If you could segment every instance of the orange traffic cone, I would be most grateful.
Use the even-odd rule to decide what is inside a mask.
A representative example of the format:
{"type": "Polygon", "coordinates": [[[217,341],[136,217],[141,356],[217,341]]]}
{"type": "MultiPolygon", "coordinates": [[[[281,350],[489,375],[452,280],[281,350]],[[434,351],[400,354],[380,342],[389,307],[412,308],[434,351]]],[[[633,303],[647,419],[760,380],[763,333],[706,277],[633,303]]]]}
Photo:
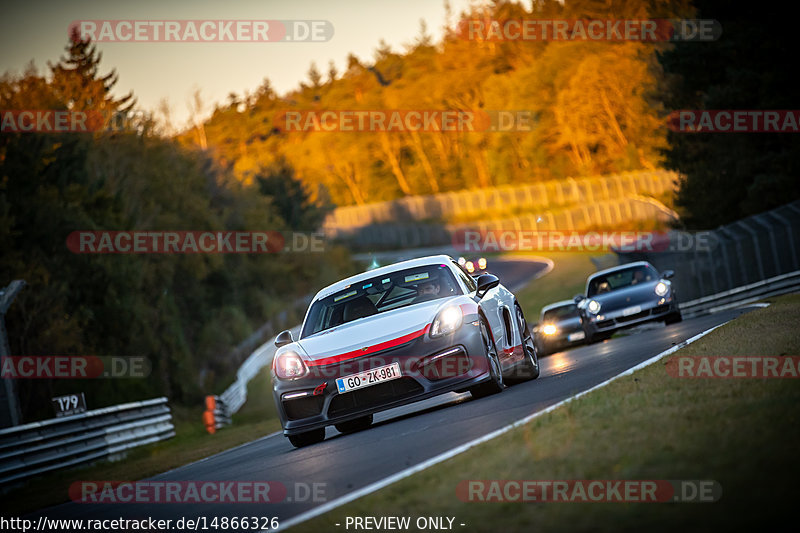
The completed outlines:
{"type": "Polygon", "coordinates": [[[203,414],[203,422],[208,433],[213,435],[216,431],[216,423],[214,414],[214,410],[206,410],[203,414]]]}
{"type": "Polygon", "coordinates": [[[213,412],[216,408],[216,397],[212,395],[208,395],[205,397],[205,401],[206,409],[213,412]]]}

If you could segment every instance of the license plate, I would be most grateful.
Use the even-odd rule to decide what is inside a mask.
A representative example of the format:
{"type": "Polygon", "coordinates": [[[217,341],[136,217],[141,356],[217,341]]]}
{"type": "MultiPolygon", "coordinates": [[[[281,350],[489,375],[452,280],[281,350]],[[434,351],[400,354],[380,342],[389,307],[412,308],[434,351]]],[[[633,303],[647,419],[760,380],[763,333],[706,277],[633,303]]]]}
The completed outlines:
{"type": "Polygon", "coordinates": [[[401,377],[399,363],[392,363],[392,364],[375,368],[370,370],[336,379],[337,388],[339,393],[343,393],[366,387],[401,377]]]}
{"type": "Polygon", "coordinates": [[[571,342],[584,339],[586,334],[582,331],[579,332],[575,332],[568,335],[567,340],[571,342]]]}
{"type": "Polygon", "coordinates": [[[641,312],[641,306],[635,306],[624,309],[622,313],[623,316],[628,316],[641,312]]]}

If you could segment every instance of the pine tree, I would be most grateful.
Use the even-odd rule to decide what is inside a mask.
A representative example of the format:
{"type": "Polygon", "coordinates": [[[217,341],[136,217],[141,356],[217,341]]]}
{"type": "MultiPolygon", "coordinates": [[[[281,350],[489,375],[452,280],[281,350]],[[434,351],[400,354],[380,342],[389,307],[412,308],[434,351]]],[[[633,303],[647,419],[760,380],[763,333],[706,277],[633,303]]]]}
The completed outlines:
{"type": "Polygon", "coordinates": [[[85,111],[100,111],[107,120],[114,112],[127,113],[135,106],[136,102],[132,92],[120,98],[115,98],[111,93],[118,80],[115,68],[102,77],[99,73],[99,66],[102,56],[88,38],[82,40],[74,27],[70,37],[70,42],[65,48],[67,55],[56,64],[48,63],[53,75],[53,86],[57,94],[69,109],[85,111]]]}

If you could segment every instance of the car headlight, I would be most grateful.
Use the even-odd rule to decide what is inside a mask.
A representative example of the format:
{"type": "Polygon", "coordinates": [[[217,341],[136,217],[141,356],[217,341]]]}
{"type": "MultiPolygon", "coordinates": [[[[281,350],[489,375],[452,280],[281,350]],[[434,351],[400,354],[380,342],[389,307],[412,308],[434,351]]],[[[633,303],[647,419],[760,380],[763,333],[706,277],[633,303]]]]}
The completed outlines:
{"type": "Polygon", "coordinates": [[[666,283],[662,282],[658,282],[654,288],[655,292],[658,296],[664,296],[668,291],[668,287],[666,283]]]}
{"type": "Polygon", "coordinates": [[[286,379],[290,380],[302,377],[308,372],[308,368],[302,358],[296,352],[290,351],[286,351],[276,356],[274,363],[274,371],[276,376],[281,379],[286,379]]]}
{"type": "Polygon", "coordinates": [[[555,335],[558,331],[555,325],[551,324],[548,324],[544,326],[542,332],[546,335],[555,335]]]}
{"type": "Polygon", "coordinates": [[[465,265],[465,267],[469,273],[473,273],[475,269],[474,265],[472,261],[467,261],[465,265]]]}
{"type": "Polygon", "coordinates": [[[433,322],[430,332],[430,337],[437,337],[452,333],[458,329],[462,323],[463,315],[459,306],[450,306],[441,310],[436,317],[433,322]]]}
{"type": "Polygon", "coordinates": [[[478,261],[478,266],[480,270],[486,269],[487,264],[487,260],[485,258],[481,257],[478,261]]]}
{"type": "Polygon", "coordinates": [[[458,258],[458,264],[462,266],[464,266],[466,262],[466,259],[462,256],[458,258]]]}
{"type": "Polygon", "coordinates": [[[601,307],[600,303],[594,300],[590,300],[587,304],[587,309],[590,313],[594,314],[598,313],[601,307]]]}

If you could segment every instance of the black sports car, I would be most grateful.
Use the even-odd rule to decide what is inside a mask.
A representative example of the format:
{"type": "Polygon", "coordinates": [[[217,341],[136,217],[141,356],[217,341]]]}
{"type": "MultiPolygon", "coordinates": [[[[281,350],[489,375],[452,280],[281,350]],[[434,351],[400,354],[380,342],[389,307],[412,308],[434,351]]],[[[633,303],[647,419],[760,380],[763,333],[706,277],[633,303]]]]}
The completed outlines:
{"type": "Polygon", "coordinates": [[[533,329],[535,342],[540,356],[546,355],[554,352],[561,348],[583,343],[586,337],[582,325],[582,320],[575,302],[571,300],[566,300],[547,305],[542,309],[540,319],[533,329]]]}
{"type": "Polygon", "coordinates": [[[640,261],[619,266],[592,274],[587,280],[586,295],[579,295],[574,298],[582,319],[587,342],[596,342],[608,338],[617,330],[650,321],[663,321],[667,324],[678,322],[682,319],[675,293],[675,289],[669,279],[675,274],[670,270],[660,273],[647,261],[640,261]]]}

